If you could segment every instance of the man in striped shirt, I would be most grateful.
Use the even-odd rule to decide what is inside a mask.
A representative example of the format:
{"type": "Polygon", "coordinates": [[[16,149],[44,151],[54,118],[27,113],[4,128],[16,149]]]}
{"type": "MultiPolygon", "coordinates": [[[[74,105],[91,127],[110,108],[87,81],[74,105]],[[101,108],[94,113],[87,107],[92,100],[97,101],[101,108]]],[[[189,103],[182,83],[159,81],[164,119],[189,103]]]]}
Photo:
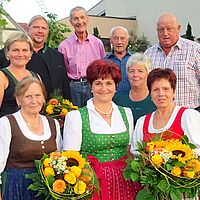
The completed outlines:
{"type": "Polygon", "coordinates": [[[157,25],[157,34],[159,43],[147,49],[145,53],[147,55],[151,58],[152,62],[153,68],[169,68],[173,70],[176,74],[177,78],[176,99],[175,100],[177,105],[184,106],[190,108],[194,108],[200,111],[200,44],[180,37],[179,34],[181,27],[177,20],[176,16],[170,13],[165,13],[158,18],[157,25]]]}

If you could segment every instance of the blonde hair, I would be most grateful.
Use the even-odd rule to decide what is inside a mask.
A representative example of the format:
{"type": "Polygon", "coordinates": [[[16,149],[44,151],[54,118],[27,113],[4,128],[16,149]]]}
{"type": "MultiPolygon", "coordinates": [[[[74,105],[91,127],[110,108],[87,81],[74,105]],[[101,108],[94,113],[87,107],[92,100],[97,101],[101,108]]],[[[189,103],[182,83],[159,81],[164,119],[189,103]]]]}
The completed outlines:
{"type": "Polygon", "coordinates": [[[7,56],[8,50],[9,52],[10,47],[13,43],[17,41],[26,42],[29,44],[30,48],[30,49],[33,53],[33,44],[32,40],[28,35],[28,34],[23,32],[19,32],[17,33],[11,34],[7,40],[6,40],[4,48],[5,55],[7,56]]]}

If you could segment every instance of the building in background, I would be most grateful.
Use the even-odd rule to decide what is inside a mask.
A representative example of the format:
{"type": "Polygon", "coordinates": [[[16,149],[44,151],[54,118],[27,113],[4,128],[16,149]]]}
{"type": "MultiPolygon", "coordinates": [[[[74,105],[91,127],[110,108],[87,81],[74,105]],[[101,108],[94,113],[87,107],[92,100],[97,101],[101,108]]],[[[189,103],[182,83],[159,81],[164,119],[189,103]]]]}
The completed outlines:
{"type": "Polygon", "coordinates": [[[4,46],[4,44],[7,39],[12,33],[21,32],[21,31],[25,32],[25,31],[12,17],[8,15],[7,16],[0,14],[0,18],[3,19],[5,19],[7,23],[5,27],[6,28],[0,28],[0,48],[3,48],[4,46]]]}
{"type": "MultiPolygon", "coordinates": [[[[121,26],[125,27],[128,31],[133,33],[133,34],[137,35],[138,30],[137,29],[137,22],[135,17],[124,18],[120,17],[102,16],[89,15],[88,17],[89,17],[88,31],[101,39],[104,44],[106,51],[109,52],[110,50],[110,41],[109,43],[110,33],[111,29],[116,26],[121,26]],[[94,33],[95,28],[98,34],[99,35],[95,35],[94,33]]],[[[58,21],[61,23],[64,23],[68,25],[71,30],[73,30],[73,28],[70,23],[69,21],[69,17],[68,17],[58,21]]],[[[69,33],[66,33],[66,37],[71,36],[69,35],[73,34],[73,31],[69,33]]]]}
{"type": "Polygon", "coordinates": [[[117,17],[124,18],[129,18],[135,16],[137,20],[137,32],[138,36],[144,35],[149,40],[152,45],[157,42],[156,27],[156,21],[160,15],[166,12],[171,12],[177,16],[178,20],[182,27],[181,30],[181,35],[184,35],[186,31],[188,22],[189,22],[192,27],[192,32],[197,40],[200,36],[200,28],[199,24],[200,14],[199,10],[200,8],[200,1],[198,0],[153,0],[149,1],[145,0],[102,0],[96,5],[88,11],[88,15],[107,16],[117,17]]]}

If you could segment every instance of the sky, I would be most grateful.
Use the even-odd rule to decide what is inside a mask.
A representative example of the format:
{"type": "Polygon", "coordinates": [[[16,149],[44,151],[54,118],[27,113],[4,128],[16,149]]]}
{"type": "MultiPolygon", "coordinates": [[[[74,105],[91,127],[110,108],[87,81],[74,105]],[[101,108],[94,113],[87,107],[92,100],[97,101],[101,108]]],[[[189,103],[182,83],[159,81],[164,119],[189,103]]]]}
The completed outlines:
{"type": "MultiPolygon", "coordinates": [[[[10,15],[16,22],[28,23],[31,18],[35,15],[39,14],[43,14],[37,2],[37,0],[10,0],[10,2],[4,1],[3,3],[3,7],[10,15]]],[[[88,10],[98,3],[101,0],[43,0],[43,1],[48,12],[48,13],[52,13],[57,15],[58,20],[69,16],[69,13],[72,8],[76,6],[81,6],[88,10]]]]}

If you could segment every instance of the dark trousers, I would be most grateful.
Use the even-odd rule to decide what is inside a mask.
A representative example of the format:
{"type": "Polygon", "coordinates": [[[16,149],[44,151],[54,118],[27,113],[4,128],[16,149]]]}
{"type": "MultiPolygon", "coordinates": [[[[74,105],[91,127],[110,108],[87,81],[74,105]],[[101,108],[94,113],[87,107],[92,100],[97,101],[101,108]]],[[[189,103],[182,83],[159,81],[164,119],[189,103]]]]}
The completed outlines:
{"type": "Polygon", "coordinates": [[[89,100],[92,96],[91,89],[87,81],[81,81],[83,82],[77,81],[75,81],[71,80],[70,83],[71,96],[73,105],[75,105],[79,107],[80,108],[86,105],[88,99],[89,100]]]}

